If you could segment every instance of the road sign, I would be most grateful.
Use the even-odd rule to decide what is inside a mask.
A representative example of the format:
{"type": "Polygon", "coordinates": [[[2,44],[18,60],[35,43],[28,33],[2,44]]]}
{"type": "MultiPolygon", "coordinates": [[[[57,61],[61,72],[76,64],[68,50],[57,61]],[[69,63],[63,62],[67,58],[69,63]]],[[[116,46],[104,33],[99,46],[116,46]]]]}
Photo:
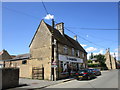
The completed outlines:
{"type": "Polygon", "coordinates": [[[52,69],[53,68],[55,67],[56,69],[57,65],[51,65],[52,69]]]}

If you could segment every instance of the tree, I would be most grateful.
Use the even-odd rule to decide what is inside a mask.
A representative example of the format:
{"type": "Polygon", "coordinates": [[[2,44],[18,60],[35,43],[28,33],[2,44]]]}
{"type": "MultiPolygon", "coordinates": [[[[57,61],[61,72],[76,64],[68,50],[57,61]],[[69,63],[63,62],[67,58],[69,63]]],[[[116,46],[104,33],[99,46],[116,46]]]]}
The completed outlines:
{"type": "Polygon", "coordinates": [[[93,53],[91,53],[90,59],[93,59],[94,57],[93,53]]]}
{"type": "Polygon", "coordinates": [[[92,63],[92,60],[89,60],[86,62],[91,63],[92,63]]]}
{"type": "Polygon", "coordinates": [[[105,56],[101,54],[97,55],[96,55],[93,57],[98,59],[96,60],[99,61],[101,67],[106,67],[105,60],[106,62],[105,56]]]}

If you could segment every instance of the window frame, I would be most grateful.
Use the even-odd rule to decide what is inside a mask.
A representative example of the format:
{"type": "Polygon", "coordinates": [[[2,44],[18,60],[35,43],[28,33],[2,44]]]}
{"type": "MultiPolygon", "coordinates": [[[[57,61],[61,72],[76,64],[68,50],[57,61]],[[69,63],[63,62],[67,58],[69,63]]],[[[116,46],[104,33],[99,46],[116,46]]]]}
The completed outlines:
{"type": "Polygon", "coordinates": [[[74,56],[75,55],[75,51],[73,47],[72,49],[72,55],[74,56]]]}
{"type": "Polygon", "coordinates": [[[67,45],[64,45],[63,50],[64,48],[64,53],[67,54],[68,54],[68,49],[67,45]]]}

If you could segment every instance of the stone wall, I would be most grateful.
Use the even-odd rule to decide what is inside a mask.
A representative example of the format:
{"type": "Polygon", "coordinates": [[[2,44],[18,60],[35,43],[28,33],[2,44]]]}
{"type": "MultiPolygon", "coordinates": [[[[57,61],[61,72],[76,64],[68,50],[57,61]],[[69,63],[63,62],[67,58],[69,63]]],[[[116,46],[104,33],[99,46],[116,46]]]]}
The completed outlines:
{"type": "Polygon", "coordinates": [[[112,69],[116,69],[116,65],[115,58],[111,56],[111,57],[112,69]]]}
{"type": "Polygon", "coordinates": [[[25,78],[32,78],[32,66],[28,65],[21,65],[20,68],[20,77],[25,78]]]}
{"type": "Polygon", "coordinates": [[[106,51],[105,58],[106,58],[106,62],[105,62],[108,69],[116,69],[116,61],[114,57],[110,55],[110,52],[108,48],[106,51]]]}
{"type": "Polygon", "coordinates": [[[44,69],[44,79],[46,79],[50,80],[51,76],[51,52],[52,54],[51,45],[51,34],[50,32],[43,21],[42,20],[41,24],[36,32],[36,33],[34,37],[30,46],[30,49],[31,59],[28,64],[29,66],[36,67],[42,67],[43,65],[44,69]]]}
{"type": "Polygon", "coordinates": [[[2,86],[2,89],[13,87],[15,87],[19,85],[19,69],[17,68],[1,68],[0,71],[0,78],[1,76],[0,82],[2,85],[0,85],[1,86],[2,86]]]}
{"type": "Polygon", "coordinates": [[[105,57],[106,59],[105,63],[108,69],[111,69],[111,60],[110,62],[111,58],[109,52],[106,52],[105,57]]]}

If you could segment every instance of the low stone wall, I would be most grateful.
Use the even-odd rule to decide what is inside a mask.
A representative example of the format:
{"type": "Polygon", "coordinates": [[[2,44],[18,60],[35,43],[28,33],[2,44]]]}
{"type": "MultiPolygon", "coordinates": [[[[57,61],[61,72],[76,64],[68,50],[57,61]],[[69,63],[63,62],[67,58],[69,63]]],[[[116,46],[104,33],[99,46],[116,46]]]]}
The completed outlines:
{"type": "Polygon", "coordinates": [[[19,85],[19,69],[17,68],[0,68],[0,89],[4,89],[12,87],[15,87],[19,85]]]}

